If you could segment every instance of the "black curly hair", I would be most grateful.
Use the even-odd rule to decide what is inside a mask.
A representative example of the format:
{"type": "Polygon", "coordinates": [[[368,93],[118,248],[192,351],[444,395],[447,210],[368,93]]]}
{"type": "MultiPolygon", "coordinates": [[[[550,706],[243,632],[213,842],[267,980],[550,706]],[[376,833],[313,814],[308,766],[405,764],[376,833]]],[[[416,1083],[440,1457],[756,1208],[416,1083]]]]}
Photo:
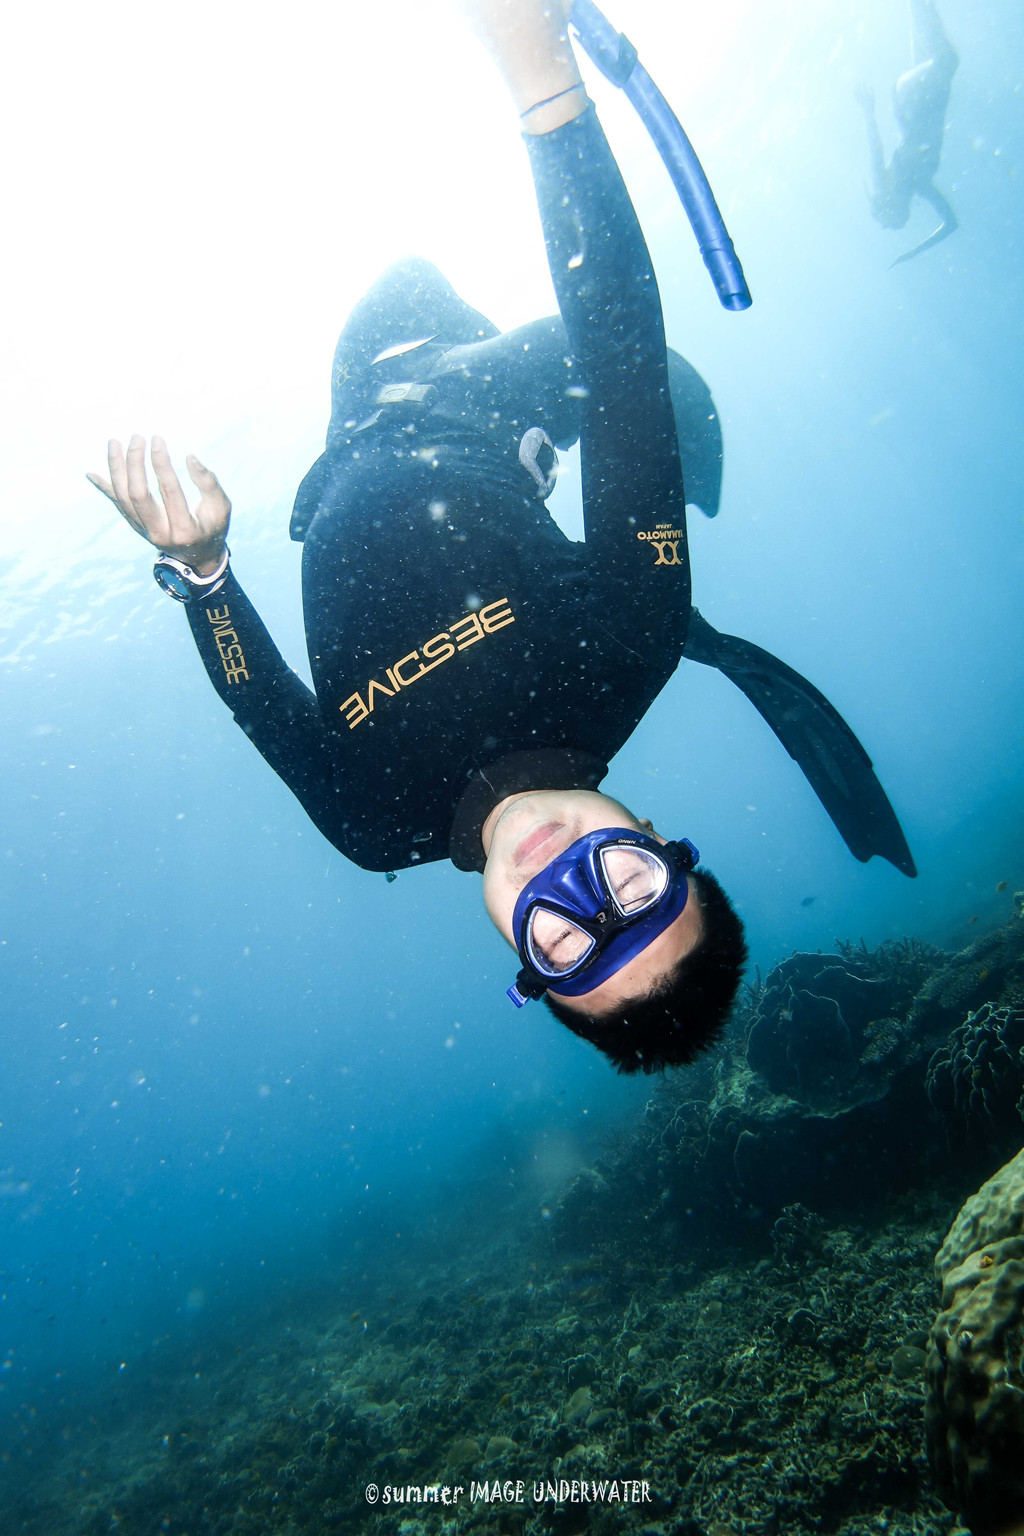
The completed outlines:
{"type": "Polygon", "coordinates": [[[709,871],[700,867],[691,876],[701,913],[702,931],[698,944],[643,996],[604,1014],[589,1015],[565,1006],[553,994],[544,993],[544,1000],[555,1017],[569,1029],[601,1050],[621,1074],[654,1073],[670,1067],[689,1064],[717,1041],[725,1027],[748,954],[743,925],[724,889],[709,871]]]}

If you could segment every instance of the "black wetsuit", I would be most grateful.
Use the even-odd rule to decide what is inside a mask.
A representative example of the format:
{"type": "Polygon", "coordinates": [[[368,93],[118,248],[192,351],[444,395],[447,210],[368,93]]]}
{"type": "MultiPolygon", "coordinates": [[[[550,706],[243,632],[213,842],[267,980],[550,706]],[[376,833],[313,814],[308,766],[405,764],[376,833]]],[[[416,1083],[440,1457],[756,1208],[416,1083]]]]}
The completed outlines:
{"type": "MultiPolygon", "coordinates": [[[[338,342],[327,450],[302,484],[293,516],[292,536],[304,537],[303,601],[314,696],[288,668],[232,574],[213,599],[188,609],[193,631],[212,681],[242,727],[332,844],[364,869],[388,871],[450,856],[461,869],[482,868],[479,828],[492,805],[515,789],[593,787],[678,666],[693,618],[696,659],[723,666],[793,749],[741,664],[718,659],[726,643],[691,610],[683,481],[658,289],[639,224],[592,107],[580,119],[528,143],[560,317],[503,336],[458,298],[429,263],[400,263],[357,307],[338,342]],[[519,451],[531,427],[563,445],[580,435],[586,542],[568,541],[549,517],[519,451]]],[[[720,442],[700,425],[711,398],[687,364],[673,358],[677,395],[690,387],[692,455],[716,511],[720,442]]],[[[770,658],[811,699],[815,690],[770,658]]],[[[541,445],[538,473],[551,462],[541,445]]]]}
{"type": "Polygon", "coordinates": [[[683,492],[658,291],[639,225],[592,108],[583,117],[547,136],[528,138],[549,256],[572,359],[556,326],[529,339],[546,357],[536,366],[521,346],[442,334],[368,372],[366,351],[423,339],[448,318],[430,292],[429,273],[404,269],[350,322],[336,361],[335,408],[315,513],[304,536],[303,600],[315,699],[287,667],[233,577],[208,605],[192,611],[194,632],[215,684],[244,729],[333,844],[365,869],[389,870],[448,856],[453,810],[475,771],[522,749],[579,749],[604,764],[622,746],[679,663],[690,613],[683,492]],[[531,425],[549,426],[556,441],[570,440],[580,412],[586,543],[572,543],[556,527],[518,458],[517,443],[531,425]],[[433,395],[375,405],[382,387],[410,382],[426,379],[433,395]],[[487,374],[498,406],[481,420],[479,382],[487,374]],[[515,385],[523,386],[518,413],[509,416],[515,385]],[[493,367],[505,364],[511,377],[494,381],[493,367]]]}

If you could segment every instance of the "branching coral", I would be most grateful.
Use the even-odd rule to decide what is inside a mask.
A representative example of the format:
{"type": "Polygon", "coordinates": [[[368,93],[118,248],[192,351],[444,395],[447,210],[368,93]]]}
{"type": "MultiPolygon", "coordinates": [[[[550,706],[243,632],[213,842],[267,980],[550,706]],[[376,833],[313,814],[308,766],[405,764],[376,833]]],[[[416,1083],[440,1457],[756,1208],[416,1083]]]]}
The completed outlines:
{"type": "Polygon", "coordinates": [[[989,1002],[969,1015],[930,1059],[926,1076],[926,1090],[931,1103],[947,1121],[961,1121],[970,1132],[991,1125],[1019,1124],[1024,1117],[1024,1009],[1016,1006],[993,1007],[989,1002]]]}
{"type": "Polygon", "coordinates": [[[876,1044],[872,1031],[879,1021],[893,1016],[896,990],[892,982],[863,974],[864,967],[851,955],[794,954],[769,974],[747,1041],[747,1063],[761,1075],[775,1093],[784,1094],[805,1103],[827,1105],[842,1099],[860,1075],[865,1048],[876,1044]]]}

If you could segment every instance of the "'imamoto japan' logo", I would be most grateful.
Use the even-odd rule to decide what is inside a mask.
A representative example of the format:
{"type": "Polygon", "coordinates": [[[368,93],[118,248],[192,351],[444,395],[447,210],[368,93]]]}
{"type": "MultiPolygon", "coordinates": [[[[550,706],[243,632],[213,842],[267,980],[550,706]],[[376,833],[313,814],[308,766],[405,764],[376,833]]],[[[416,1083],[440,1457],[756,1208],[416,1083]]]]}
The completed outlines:
{"type": "Polygon", "coordinates": [[[655,566],[681,566],[685,563],[679,556],[679,545],[685,538],[685,530],[673,529],[668,525],[657,525],[655,530],[648,532],[642,531],[637,533],[637,539],[652,544],[657,554],[655,566]]]}
{"type": "Polygon", "coordinates": [[[514,616],[507,604],[507,599],[501,598],[463,617],[425,643],[420,650],[413,650],[385,670],[391,688],[373,678],[369,681],[365,698],[357,691],[343,701],[339,708],[351,730],[373,712],[377,693],[392,699],[401,689],[407,689],[432,670],[479,640],[515,622],[514,616]]]}

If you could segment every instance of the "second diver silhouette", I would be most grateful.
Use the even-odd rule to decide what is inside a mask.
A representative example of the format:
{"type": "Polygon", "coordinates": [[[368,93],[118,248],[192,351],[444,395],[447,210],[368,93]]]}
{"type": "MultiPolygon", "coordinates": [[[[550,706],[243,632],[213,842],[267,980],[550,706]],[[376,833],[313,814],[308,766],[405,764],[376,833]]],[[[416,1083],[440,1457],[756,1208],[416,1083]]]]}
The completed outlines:
{"type": "Polygon", "coordinates": [[[907,225],[915,195],[930,205],[940,217],[940,225],[923,241],[897,258],[891,265],[903,263],[942,241],[958,228],[957,218],[948,200],[934,185],[942,150],[944,128],[952,81],[960,59],[945,33],[933,0],[910,0],[913,66],[896,81],[893,93],[894,109],[901,136],[887,165],[876,118],[874,94],[867,86],[856,93],[866,121],[872,165],[871,213],[885,229],[902,229],[907,225]]]}

